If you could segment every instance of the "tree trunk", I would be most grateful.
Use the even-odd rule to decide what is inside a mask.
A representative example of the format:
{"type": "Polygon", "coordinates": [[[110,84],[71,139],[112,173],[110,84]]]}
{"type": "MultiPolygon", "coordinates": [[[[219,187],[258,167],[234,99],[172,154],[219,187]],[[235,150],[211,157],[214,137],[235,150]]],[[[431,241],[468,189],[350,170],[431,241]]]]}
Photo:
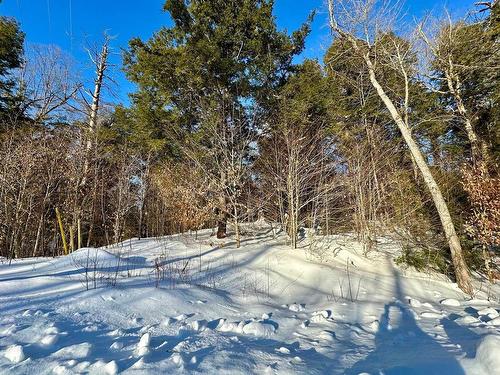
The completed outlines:
{"type": "Polygon", "coordinates": [[[61,216],[58,208],[56,207],[55,209],[57,221],[59,226],[60,233],[63,246],[64,254],[67,255],[68,255],[68,248],[66,240],[66,238],[63,225],[61,216]]]}
{"type": "Polygon", "coordinates": [[[448,88],[456,103],[458,112],[464,121],[464,126],[471,148],[472,165],[481,167],[488,159],[488,151],[483,142],[478,137],[475,131],[471,120],[468,114],[460,93],[460,85],[456,77],[457,85],[454,85],[453,74],[453,65],[451,60],[449,70],[445,72],[448,88]]]}
{"type": "Polygon", "coordinates": [[[217,226],[217,238],[220,239],[225,238],[227,234],[227,202],[226,198],[222,193],[219,197],[218,217],[217,226]]]}
{"type": "Polygon", "coordinates": [[[375,74],[373,65],[369,57],[364,54],[364,59],[368,69],[370,80],[377,93],[386,106],[399,129],[431,194],[434,203],[442,224],[449,246],[454,267],[456,279],[459,287],[468,294],[472,294],[473,290],[469,271],[464,259],[462,248],[446,203],[438,186],[425,159],[413,137],[410,130],[399,113],[397,109],[378,81],[375,74]]]}
{"type": "Polygon", "coordinates": [[[87,136],[85,155],[83,170],[83,178],[81,182],[81,188],[86,185],[88,171],[90,167],[90,153],[94,144],[94,138],[97,128],[98,113],[100,106],[100,100],[101,90],[104,78],[104,75],[107,68],[108,48],[108,40],[106,40],[98,57],[98,60],[94,62],[96,66],[96,77],[94,83],[94,90],[92,94],[92,102],[90,108],[88,127],[89,133],[87,136]]]}

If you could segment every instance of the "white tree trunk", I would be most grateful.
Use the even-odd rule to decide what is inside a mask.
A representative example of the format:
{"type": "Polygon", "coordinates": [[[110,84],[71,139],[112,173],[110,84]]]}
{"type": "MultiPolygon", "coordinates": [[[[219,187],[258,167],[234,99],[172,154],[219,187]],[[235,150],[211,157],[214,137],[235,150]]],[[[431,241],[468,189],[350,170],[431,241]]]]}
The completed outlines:
{"type": "Polygon", "coordinates": [[[441,221],[450,250],[456,277],[459,287],[468,294],[472,294],[473,289],[468,268],[464,260],[462,248],[453,223],[448,207],[425,159],[413,137],[410,130],[404,121],[394,104],[378,81],[375,74],[374,68],[369,56],[364,55],[364,60],[367,65],[371,84],[376,89],[377,93],[389,111],[400,131],[430,192],[441,221]]]}

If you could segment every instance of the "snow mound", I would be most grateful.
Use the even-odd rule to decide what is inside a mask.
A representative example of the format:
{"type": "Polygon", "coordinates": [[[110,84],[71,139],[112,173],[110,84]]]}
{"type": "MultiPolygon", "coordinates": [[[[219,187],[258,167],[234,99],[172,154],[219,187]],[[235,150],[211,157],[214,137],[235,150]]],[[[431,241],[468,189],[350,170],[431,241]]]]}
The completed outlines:
{"type": "Polygon", "coordinates": [[[324,311],[318,311],[313,313],[311,318],[310,321],[314,323],[322,323],[327,322],[330,318],[331,320],[331,311],[327,310],[322,310],[324,311]]]}
{"type": "Polygon", "coordinates": [[[496,327],[499,326],[500,326],[500,316],[498,317],[497,317],[488,322],[488,324],[489,324],[496,327]]]}
{"type": "Polygon", "coordinates": [[[244,322],[230,322],[225,319],[221,319],[216,329],[217,330],[221,332],[230,332],[241,333],[243,328],[245,324],[244,322]]]}
{"type": "Polygon", "coordinates": [[[11,335],[17,331],[17,326],[14,324],[13,324],[8,327],[7,327],[2,330],[0,330],[0,335],[7,336],[11,335]]]}
{"type": "Polygon", "coordinates": [[[150,333],[146,333],[142,335],[140,340],[138,344],[138,348],[148,348],[150,345],[151,340],[151,336],[150,333]]]}
{"type": "Polygon", "coordinates": [[[117,361],[112,360],[104,366],[104,370],[106,374],[110,375],[114,375],[118,374],[118,366],[116,362],[117,361]]]}
{"type": "Polygon", "coordinates": [[[461,324],[470,324],[479,323],[480,321],[476,318],[472,316],[468,315],[456,319],[455,322],[461,324]]]}
{"type": "Polygon", "coordinates": [[[275,326],[269,323],[257,321],[254,321],[247,324],[243,327],[243,333],[248,334],[249,334],[260,337],[268,337],[275,333],[276,329],[275,326]]]}
{"type": "Polygon", "coordinates": [[[208,321],[206,320],[197,320],[192,322],[187,325],[188,329],[193,330],[191,331],[196,331],[200,332],[205,330],[206,328],[207,330],[208,321]]]}
{"type": "Polygon", "coordinates": [[[92,267],[95,265],[108,265],[118,261],[118,257],[115,255],[107,251],[102,249],[92,248],[82,248],[75,251],[70,255],[72,262],[79,264],[86,264],[88,259],[92,267]]]}
{"type": "Polygon", "coordinates": [[[468,369],[468,373],[479,375],[494,374],[499,374],[500,364],[500,335],[486,335],[480,342],[477,348],[475,359],[467,359],[463,360],[464,367],[468,369]]]}
{"type": "Polygon", "coordinates": [[[498,311],[491,307],[487,307],[489,308],[485,308],[478,311],[477,312],[479,316],[484,316],[486,315],[490,317],[491,318],[495,318],[499,316],[499,315],[498,311]]]}
{"type": "Polygon", "coordinates": [[[449,298],[447,299],[443,299],[445,300],[440,301],[441,304],[446,306],[459,307],[461,305],[459,301],[457,299],[449,298]]]}
{"type": "Polygon", "coordinates": [[[306,305],[302,304],[293,303],[287,308],[291,311],[295,312],[299,312],[304,311],[306,305]]]}
{"type": "Polygon", "coordinates": [[[17,363],[22,362],[25,358],[25,356],[23,348],[21,345],[13,345],[9,347],[6,349],[4,356],[13,363],[17,363]]]}
{"type": "Polygon", "coordinates": [[[56,357],[72,359],[77,358],[85,358],[89,356],[91,352],[93,347],[90,343],[85,342],[80,344],[72,345],[62,348],[52,355],[56,357]]]}
{"type": "Polygon", "coordinates": [[[435,312],[431,312],[427,311],[428,312],[423,312],[419,315],[423,318],[434,319],[439,319],[443,317],[443,314],[435,312]]]}
{"type": "Polygon", "coordinates": [[[44,346],[50,346],[54,345],[57,341],[58,340],[58,336],[55,334],[51,334],[44,336],[40,341],[40,343],[44,346]]]}
{"type": "Polygon", "coordinates": [[[410,306],[417,308],[421,307],[422,304],[421,303],[418,299],[412,298],[411,297],[407,297],[408,299],[408,303],[409,301],[410,306]]]}
{"type": "Polygon", "coordinates": [[[142,335],[138,344],[137,345],[136,351],[137,355],[142,356],[143,356],[149,353],[149,349],[151,341],[151,334],[148,332],[142,335]]]}
{"type": "Polygon", "coordinates": [[[113,350],[119,350],[123,349],[124,345],[122,342],[114,342],[114,343],[110,345],[110,349],[113,350]]]}
{"type": "Polygon", "coordinates": [[[492,374],[500,370],[500,336],[494,335],[487,335],[480,343],[476,354],[476,358],[489,373],[492,374]]]}
{"type": "Polygon", "coordinates": [[[466,303],[471,306],[490,306],[491,302],[489,300],[479,299],[473,299],[466,301],[466,303]]]}

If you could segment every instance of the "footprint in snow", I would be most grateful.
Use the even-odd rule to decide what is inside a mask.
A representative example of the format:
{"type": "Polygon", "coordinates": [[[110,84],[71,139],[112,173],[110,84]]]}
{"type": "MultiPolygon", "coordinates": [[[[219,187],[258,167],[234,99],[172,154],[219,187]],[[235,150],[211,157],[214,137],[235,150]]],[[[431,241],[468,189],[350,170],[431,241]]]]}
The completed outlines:
{"type": "Polygon", "coordinates": [[[191,304],[205,304],[208,302],[205,300],[198,300],[194,301],[187,301],[191,304]]]}
{"type": "Polygon", "coordinates": [[[290,305],[286,305],[290,311],[296,312],[300,312],[305,310],[305,304],[300,304],[294,303],[290,305]]]}

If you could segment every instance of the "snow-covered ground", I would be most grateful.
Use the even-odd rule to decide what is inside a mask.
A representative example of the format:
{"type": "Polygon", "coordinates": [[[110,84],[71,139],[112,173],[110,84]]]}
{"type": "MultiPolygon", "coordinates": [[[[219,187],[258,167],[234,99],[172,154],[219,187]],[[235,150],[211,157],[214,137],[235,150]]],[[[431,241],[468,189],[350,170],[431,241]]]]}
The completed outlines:
{"type": "Polygon", "coordinates": [[[323,244],[323,262],[309,254],[310,246],[303,242],[299,250],[289,250],[282,237],[274,238],[267,227],[251,227],[255,235],[244,238],[241,248],[237,249],[233,240],[217,241],[206,230],[196,237],[183,235],[154,239],[133,239],[108,248],[80,250],[67,257],[29,259],[0,264],[0,374],[71,374],[84,373],[107,374],[157,374],[180,373],[233,374],[500,374],[500,327],[498,289],[480,291],[473,301],[463,295],[457,287],[442,277],[400,269],[392,262],[395,246],[383,242],[365,258],[359,245],[345,236],[331,238],[323,244]]]}

